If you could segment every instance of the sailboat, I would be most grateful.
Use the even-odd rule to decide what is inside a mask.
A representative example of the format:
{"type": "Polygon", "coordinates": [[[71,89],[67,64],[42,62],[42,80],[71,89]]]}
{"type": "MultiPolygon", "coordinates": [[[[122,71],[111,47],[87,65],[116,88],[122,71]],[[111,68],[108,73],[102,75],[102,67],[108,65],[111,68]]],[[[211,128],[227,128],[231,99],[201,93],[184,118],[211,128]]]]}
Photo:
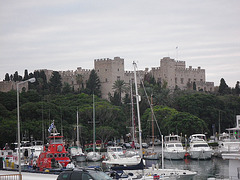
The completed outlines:
{"type": "Polygon", "coordinates": [[[99,161],[103,158],[102,157],[99,153],[95,151],[96,149],[96,141],[95,134],[96,136],[95,131],[95,108],[94,93],[93,96],[93,150],[92,152],[88,152],[87,155],[87,157],[86,157],[88,161],[95,161],[93,162],[98,161],[99,161]]]}
{"type": "MultiPolygon", "coordinates": [[[[152,125],[152,147],[151,147],[144,151],[144,157],[143,155],[144,159],[158,160],[160,157],[159,153],[155,151],[154,144],[155,140],[154,139],[154,126],[153,113],[153,109],[152,112],[152,121],[151,119],[152,125]]],[[[153,100],[151,95],[151,110],[153,106],[153,100]]]]}
{"type": "Polygon", "coordinates": [[[79,123],[78,108],[77,111],[77,143],[76,141],[77,146],[70,147],[70,152],[71,156],[75,161],[80,162],[86,161],[86,156],[83,152],[81,146],[80,148],[79,137],[79,123]]]}
{"type": "MultiPolygon", "coordinates": [[[[133,170],[134,168],[138,166],[132,167],[131,166],[131,170],[127,170],[127,168],[125,167],[123,167],[124,174],[131,174],[135,177],[141,177],[141,179],[156,179],[158,176],[158,180],[160,177],[164,179],[169,178],[180,179],[184,178],[189,179],[191,179],[198,173],[187,170],[171,169],[164,169],[164,162],[163,158],[164,156],[162,155],[162,165],[162,169],[159,168],[157,164],[155,167],[154,163],[151,168],[143,168],[143,166],[137,170],[133,170]]],[[[141,158],[142,159],[143,159],[142,139],[142,133],[140,116],[139,99],[137,83],[136,76],[136,64],[137,63],[133,62],[134,67],[134,71],[135,87],[136,92],[137,112],[138,122],[139,138],[140,150],[139,154],[141,158]]],[[[162,136],[162,142],[163,142],[163,135],[162,136]]],[[[163,143],[162,144],[162,149],[163,149],[163,147],[163,143]]],[[[142,160],[141,159],[141,162],[142,164],[142,160]]],[[[162,152],[163,155],[163,150],[162,152]]]]}

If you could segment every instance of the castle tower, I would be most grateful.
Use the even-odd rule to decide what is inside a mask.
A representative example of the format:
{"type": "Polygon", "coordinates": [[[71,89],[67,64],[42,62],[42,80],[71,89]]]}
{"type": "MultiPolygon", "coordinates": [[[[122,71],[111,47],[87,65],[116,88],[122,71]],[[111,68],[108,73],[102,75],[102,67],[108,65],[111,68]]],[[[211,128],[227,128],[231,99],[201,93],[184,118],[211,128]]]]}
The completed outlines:
{"type": "Polygon", "coordinates": [[[115,81],[120,80],[124,80],[124,59],[123,59],[119,57],[114,57],[114,59],[113,60],[108,58],[102,59],[95,59],[94,62],[94,66],[95,70],[99,77],[101,84],[101,86],[102,98],[107,99],[108,99],[108,95],[109,93],[113,94],[113,90],[112,87],[115,81]]]}

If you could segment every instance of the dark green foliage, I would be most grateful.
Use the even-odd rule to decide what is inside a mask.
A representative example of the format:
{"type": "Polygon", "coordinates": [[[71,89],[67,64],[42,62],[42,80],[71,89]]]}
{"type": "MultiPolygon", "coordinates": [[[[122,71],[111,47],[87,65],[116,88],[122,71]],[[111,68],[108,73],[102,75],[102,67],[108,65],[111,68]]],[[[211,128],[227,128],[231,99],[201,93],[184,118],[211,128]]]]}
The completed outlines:
{"type": "Polygon", "coordinates": [[[60,76],[59,72],[55,71],[53,71],[52,75],[49,81],[49,85],[50,91],[52,94],[57,94],[61,93],[62,84],[61,80],[61,76],[60,76]]]}
{"type": "Polygon", "coordinates": [[[239,96],[240,94],[240,82],[238,80],[235,86],[234,93],[239,96]]]}
{"type": "MultiPolygon", "coordinates": [[[[81,139],[83,144],[92,140],[92,123],[91,125],[93,114],[93,104],[92,95],[88,95],[83,93],[79,94],[53,95],[44,96],[41,99],[35,91],[27,91],[29,92],[20,93],[20,110],[21,132],[21,137],[24,138],[29,139],[31,135],[38,140],[42,139],[42,127],[44,127],[45,136],[49,136],[47,130],[53,119],[54,121],[59,133],[63,129],[64,136],[68,140],[72,140],[76,139],[76,112],[78,106],[79,114],[79,122],[81,125],[81,139]]],[[[118,138],[123,134],[126,134],[126,114],[118,107],[111,105],[110,103],[95,96],[96,122],[97,120],[96,128],[99,128],[103,126],[108,126],[112,128],[117,132],[113,137],[118,138]]],[[[0,131],[8,135],[10,133],[12,134],[6,138],[1,134],[0,139],[0,148],[7,142],[12,143],[16,141],[17,114],[16,109],[16,91],[6,93],[0,93],[0,99],[2,103],[0,106],[1,113],[0,114],[0,131]],[[12,126],[11,130],[8,129],[12,126]],[[11,104],[15,104],[15,107],[11,104]]]]}
{"type": "MultiPolygon", "coordinates": [[[[208,132],[207,126],[205,122],[201,119],[189,113],[181,112],[179,112],[175,109],[164,106],[155,106],[154,109],[154,113],[156,117],[157,122],[160,127],[162,134],[166,135],[171,134],[176,134],[180,135],[181,133],[184,135],[190,136],[191,134],[198,133],[203,133],[208,132]]],[[[147,121],[147,120],[151,120],[151,112],[149,108],[144,114],[142,118],[143,132],[143,133],[146,138],[149,134],[150,136],[151,128],[151,121],[147,121]]],[[[155,122],[155,129],[156,135],[160,136],[159,132],[156,127],[157,127],[155,122]]]]}
{"type": "Polygon", "coordinates": [[[193,90],[196,91],[196,82],[193,82],[193,90]]]}
{"type": "Polygon", "coordinates": [[[112,88],[114,91],[114,97],[116,93],[116,95],[117,95],[119,99],[118,98],[119,104],[118,102],[119,106],[122,102],[122,98],[121,100],[122,93],[127,93],[128,91],[128,89],[124,81],[122,80],[119,80],[115,81],[112,88]]]}
{"type": "Polygon", "coordinates": [[[105,126],[101,126],[97,128],[96,129],[97,138],[100,140],[101,140],[102,144],[105,144],[108,140],[112,139],[118,135],[118,133],[113,127],[105,126]]]}
{"type": "Polygon", "coordinates": [[[5,92],[0,92],[0,101],[3,106],[9,111],[11,111],[15,109],[16,109],[17,105],[17,95],[16,91],[11,91],[4,93],[5,92]]]}
{"type": "Polygon", "coordinates": [[[10,77],[8,73],[7,74],[6,72],[4,81],[10,81],[10,77]]]}
{"type": "Polygon", "coordinates": [[[17,141],[15,141],[16,139],[17,121],[16,117],[15,119],[11,118],[5,118],[1,116],[0,117],[0,149],[2,149],[6,143],[10,144],[17,141]]]}
{"type": "Polygon", "coordinates": [[[65,81],[63,85],[62,93],[65,94],[72,92],[71,86],[67,83],[65,81]]]}
{"type": "Polygon", "coordinates": [[[121,105],[120,96],[117,92],[114,92],[114,94],[112,97],[110,93],[109,94],[109,98],[110,102],[114,105],[119,106],[121,105]]]}
{"type": "Polygon", "coordinates": [[[228,94],[232,93],[231,92],[231,90],[228,86],[223,78],[221,78],[220,82],[219,91],[218,89],[219,94],[223,95],[228,94]]]}
{"type": "Polygon", "coordinates": [[[29,79],[28,70],[26,69],[24,73],[24,78],[23,79],[24,81],[29,79]]]}
{"type": "Polygon", "coordinates": [[[96,70],[92,70],[90,74],[89,78],[86,85],[86,90],[84,91],[88,94],[94,94],[100,97],[101,95],[100,86],[101,86],[99,78],[96,72],[94,71],[96,70]]]}

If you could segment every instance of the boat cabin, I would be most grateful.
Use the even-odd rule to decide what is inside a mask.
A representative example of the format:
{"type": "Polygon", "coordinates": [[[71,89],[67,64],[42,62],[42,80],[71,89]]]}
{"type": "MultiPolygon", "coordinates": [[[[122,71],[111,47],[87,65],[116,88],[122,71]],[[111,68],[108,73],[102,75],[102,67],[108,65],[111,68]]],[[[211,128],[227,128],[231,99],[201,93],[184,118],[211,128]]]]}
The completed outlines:
{"type": "Polygon", "coordinates": [[[164,139],[165,143],[172,143],[177,142],[181,142],[181,137],[177,135],[168,135],[170,136],[165,136],[164,139]]]}

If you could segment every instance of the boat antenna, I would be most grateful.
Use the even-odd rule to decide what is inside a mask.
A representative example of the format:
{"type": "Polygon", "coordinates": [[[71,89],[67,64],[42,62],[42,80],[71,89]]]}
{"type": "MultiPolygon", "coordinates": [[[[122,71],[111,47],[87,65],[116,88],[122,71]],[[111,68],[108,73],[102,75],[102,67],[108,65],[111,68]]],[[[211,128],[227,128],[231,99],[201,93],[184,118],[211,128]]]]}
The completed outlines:
{"type": "Polygon", "coordinates": [[[79,121],[78,110],[78,106],[77,108],[77,143],[76,143],[79,148],[79,121]]]}
{"type": "Polygon", "coordinates": [[[136,96],[137,112],[138,120],[139,136],[140,152],[140,157],[143,158],[142,145],[142,135],[141,124],[140,115],[139,100],[140,97],[138,93],[137,81],[136,76],[136,66],[137,66],[135,62],[133,62],[134,68],[134,72],[135,86],[136,96]]]}
{"type": "Polygon", "coordinates": [[[93,152],[95,152],[95,147],[96,145],[95,142],[96,144],[95,139],[96,139],[95,136],[95,106],[94,93],[93,94],[93,152]]]}

